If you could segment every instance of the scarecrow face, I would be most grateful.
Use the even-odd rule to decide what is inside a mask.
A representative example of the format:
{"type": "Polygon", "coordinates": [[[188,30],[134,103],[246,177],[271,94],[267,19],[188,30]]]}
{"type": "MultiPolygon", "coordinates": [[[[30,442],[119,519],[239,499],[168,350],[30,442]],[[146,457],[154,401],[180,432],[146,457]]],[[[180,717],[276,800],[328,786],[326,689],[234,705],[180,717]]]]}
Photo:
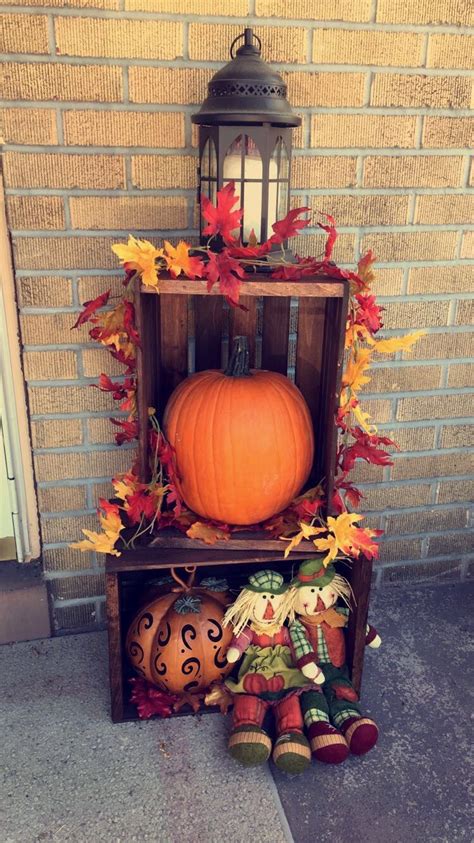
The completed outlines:
{"type": "Polygon", "coordinates": [[[311,616],[323,611],[331,607],[336,603],[338,596],[331,583],[327,585],[320,587],[314,585],[302,586],[296,589],[296,595],[294,607],[296,613],[302,615],[311,616]]]}
{"type": "Polygon", "coordinates": [[[256,598],[253,610],[253,619],[261,623],[267,622],[270,624],[274,622],[274,618],[278,611],[284,599],[284,594],[276,595],[269,591],[262,594],[256,594],[256,598]]]}

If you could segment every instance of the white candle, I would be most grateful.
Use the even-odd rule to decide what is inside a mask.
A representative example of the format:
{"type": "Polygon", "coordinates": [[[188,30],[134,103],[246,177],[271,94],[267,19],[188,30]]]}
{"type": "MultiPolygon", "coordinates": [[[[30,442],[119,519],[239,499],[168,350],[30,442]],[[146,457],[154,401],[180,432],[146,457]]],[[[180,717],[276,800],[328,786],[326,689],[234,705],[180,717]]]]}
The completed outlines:
{"type": "MultiPolygon", "coordinates": [[[[243,239],[247,243],[252,229],[253,229],[258,240],[260,240],[262,209],[262,162],[259,156],[246,155],[244,160],[245,174],[244,179],[256,179],[260,181],[245,181],[243,225],[243,239]]],[[[235,180],[235,194],[241,199],[241,156],[237,154],[226,155],[224,161],[223,174],[224,186],[228,181],[235,180]]],[[[277,181],[269,182],[267,237],[272,233],[271,227],[277,219],[277,181]]],[[[269,166],[269,179],[277,179],[277,165],[275,160],[271,159],[269,166]]],[[[238,237],[238,229],[233,232],[238,237]]]]}

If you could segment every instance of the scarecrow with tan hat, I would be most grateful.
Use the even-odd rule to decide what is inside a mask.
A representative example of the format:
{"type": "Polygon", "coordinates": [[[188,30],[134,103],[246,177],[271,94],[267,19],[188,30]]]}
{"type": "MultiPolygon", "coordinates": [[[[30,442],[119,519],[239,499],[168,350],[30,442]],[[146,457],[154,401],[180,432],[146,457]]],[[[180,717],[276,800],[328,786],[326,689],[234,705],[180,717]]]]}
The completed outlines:
{"type": "MultiPolygon", "coordinates": [[[[312,689],[302,694],[301,701],[305,724],[313,755],[316,759],[328,763],[339,763],[345,760],[350,752],[356,755],[365,754],[377,743],[378,731],[375,721],[362,716],[357,694],[350,681],[346,658],[344,629],[347,625],[350,606],[351,590],[349,582],[337,572],[333,564],[325,567],[320,557],[307,560],[302,563],[287,595],[287,609],[290,619],[289,632],[296,664],[306,677],[316,683],[320,682],[320,689],[312,689]],[[344,606],[337,605],[339,599],[343,600],[344,606]]],[[[374,627],[366,625],[366,645],[377,649],[382,641],[374,627]]]]}
{"type": "Polygon", "coordinates": [[[300,773],[311,763],[311,750],[304,733],[304,724],[299,695],[313,684],[293,662],[289,633],[285,626],[287,586],[279,572],[264,570],[251,575],[235,601],[226,612],[223,625],[233,624],[234,635],[227,653],[228,663],[235,663],[242,657],[237,679],[226,679],[225,684],[233,696],[233,723],[228,746],[230,754],[243,765],[252,766],[267,761],[272,751],[272,740],[263,727],[265,715],[270,708],[275,718],[276,734],[272,757],[275,764],[285,772],[300,773]]]}

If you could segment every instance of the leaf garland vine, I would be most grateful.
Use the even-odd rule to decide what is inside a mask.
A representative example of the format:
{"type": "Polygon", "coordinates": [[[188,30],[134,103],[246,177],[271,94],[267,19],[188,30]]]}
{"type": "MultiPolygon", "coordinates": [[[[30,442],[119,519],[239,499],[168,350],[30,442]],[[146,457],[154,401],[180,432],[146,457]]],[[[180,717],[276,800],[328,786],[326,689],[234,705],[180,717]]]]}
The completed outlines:
{"type": "MultiPolygon", "coordinates": [[[[207,223],[203,233],[210,236],[206,246],[192,247],[182,240],[175,247],[166,240],[162,248],[129,235],[128,243],[111,246],[125,270],[124,292],[118,304],[107,310],[111,290],[86,303],[74,327],[90,322],[89,337],[107,348],[113,357],[125,366],[124,381],[114,382],[103,373],[95,387],[112,395],[127,418],[110,419],[117,429],[115,440],[118,445],[138,439],[138,426],[136,400],[136,350],[141,343],[135,324],[134,297],[139,284],[158,290],[160,273],[166,270],[173,278],[206,279],[208,292],[215,284],[231,306],[238,307],[241,282],[247,271],[259,266],[272,267],[269,277],[281,280],[302,280],[309,276],[348,279],[350,286],[350,302],[345,341],[346,357],[339,407],[335,421],[340,433],[334,489],[331,506],[336,515],[323,520],[321,510],[324,502],[322,486],[316,486],[294,499],[288,508],[257,527],[286,542],[285,557],[303,540],[310,540],[317,551],[325,553],[324,564],[345,556],[356,558],[362,553],[371,559],[379,554],[376,539],[383,532],[358,526],[364,516],[348,510],[358,506],[363,496],[348,477],[358,458],[375,465],[391,466],[394,462],[385,447],[398,447],[390,438],[378,435],[376,426],[360,405],[359,392],[371,380],[368,372],[374,353],[387,354],[410,349],[423,333],[419,331],[400,337],[377,339],[376,335],[383,326],[382,310],[372,292],[374,255],[370,251],[360,259],[356,272],[343,270],[330,260],[338,234],[333,216],[323,214],[328,222],[316,224],[328,234],[323,257],[296,257],[296,263],[286,260],[283,243],[309,225],[310,218],[301,216],[311,209],[305,207],[294,209],[272,226],[273,233],[265,243],[258,244],[253,231],[246,246],[236,240],[233,233],[240,223],[242,211],[236,207],[235,183],[231,182],[218,192],[216,205],[201,196],[201,212],[207,223]],[[211,250],[212,240],[217,237],[222,247],[219,253],[211,250]],[[281,251],[270,251],[274,245],[281,245],[281,251]]],[[[235,528],[231,525],[202,521],[186,508],[179,494],[173,449],[163,435],[154,408],[149,408],[149,439],[151,458],[151,478],[149,483],[140,482],[136,467],[112,480],[114,498],[110,501],[99,499],[98,514],[102,533],[82,529],[86,538],[70,546],[79,550],[120,555],[121,549],[133,548],[137,541],[167,527],[176,527],[190,537],[211,545],[228,539],[235,528]]]]}

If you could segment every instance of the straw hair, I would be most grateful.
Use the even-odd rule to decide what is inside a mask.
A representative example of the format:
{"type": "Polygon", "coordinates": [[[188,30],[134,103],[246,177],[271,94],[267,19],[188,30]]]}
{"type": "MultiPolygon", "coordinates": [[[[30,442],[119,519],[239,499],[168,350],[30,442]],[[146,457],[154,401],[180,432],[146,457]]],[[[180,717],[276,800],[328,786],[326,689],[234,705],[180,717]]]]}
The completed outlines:
{"type": "MultiPolygon", "coordinates": [[[[337,572],[330,584],[332,588],[349,609],[351,608],[351,600],[353,600],[353,594],[351,586],[348,580],[337,572]]],[[[299,589],[297,586],[291,585],[285,597],[283,610],[286,618],[288,617],[290,623],[294,621],[296,614],[294,607],[299,589]]]]}
{"type": "Polygon", "coordinates": [[[287,616],[286,601],[286,595],[279,609],[276,610],[274,616],[268,624],[256,621],[254,617],[254,613],[257,602],[262,595],[245,588],[243,588],[232,605],[227,609],[223,621],[223,627],[232,624],[234,635],[238,636],[246,626],[258,624],[260,630],[264,630],[268,627],[269,635],[276,628],[282,627],[287,616]]]}

